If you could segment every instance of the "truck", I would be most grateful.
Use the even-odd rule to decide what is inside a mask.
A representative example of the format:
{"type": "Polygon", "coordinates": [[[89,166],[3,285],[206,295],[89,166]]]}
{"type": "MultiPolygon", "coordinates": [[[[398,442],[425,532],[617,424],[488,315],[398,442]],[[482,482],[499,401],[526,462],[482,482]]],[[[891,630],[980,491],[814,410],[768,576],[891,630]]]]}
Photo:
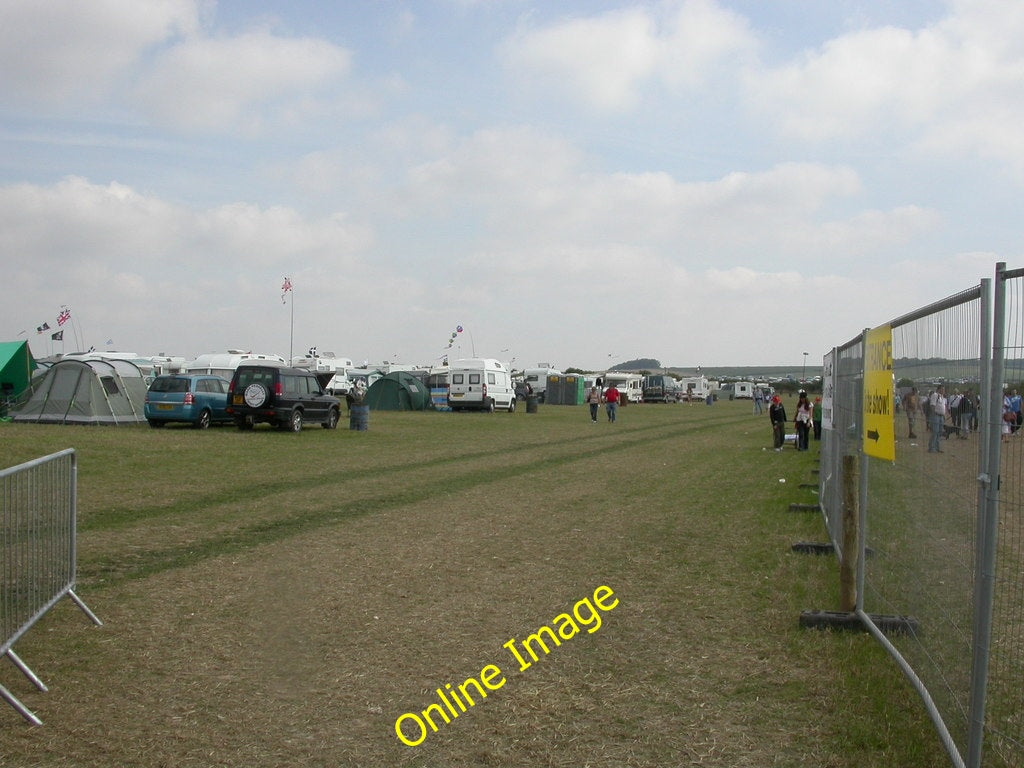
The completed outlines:
{"type": "Polygon", "coordinates": [[[618,371],[608,371],[602,376],[604,390],[614,383],[623,399],[631,403],[641,403],[643,399],[643,382],[644,378],[643,374],[618,371]]]}
{"type": "Polygon", "coordinates": [[[452,411],[481,410],[492,412],[499,409],[514,413],[516,401],[510,370],[499,360],[491,358],[466,358],[457,360],[449,364],[448,404],[452,411]]]}

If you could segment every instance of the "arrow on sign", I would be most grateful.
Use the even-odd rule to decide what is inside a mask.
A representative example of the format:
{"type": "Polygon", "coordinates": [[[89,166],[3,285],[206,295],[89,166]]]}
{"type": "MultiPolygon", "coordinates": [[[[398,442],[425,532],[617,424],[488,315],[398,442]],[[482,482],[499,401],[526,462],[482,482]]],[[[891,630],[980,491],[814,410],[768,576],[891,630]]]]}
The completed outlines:
{"type": "Polygon", "coordinates": [[[873,440],[877,442],[880,438],[880,433],[876,430],[869,430],[867,433],[867,438],[873,440]]]}

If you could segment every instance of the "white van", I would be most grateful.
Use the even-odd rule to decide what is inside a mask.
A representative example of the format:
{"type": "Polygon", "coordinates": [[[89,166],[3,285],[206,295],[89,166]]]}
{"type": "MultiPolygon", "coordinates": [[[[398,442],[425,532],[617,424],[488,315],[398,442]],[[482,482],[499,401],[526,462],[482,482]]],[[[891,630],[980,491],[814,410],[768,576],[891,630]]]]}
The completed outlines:
{"type": "Polygon", "coordinates": [[[492,412],[499,409],[511,412],[515,410],[516,399],[510,372],[502,362],[489,358],[470,358],[457,360],[449,364],[448,387],[448,404],[453,411],[466,410],[486,410],[492,412]]]}

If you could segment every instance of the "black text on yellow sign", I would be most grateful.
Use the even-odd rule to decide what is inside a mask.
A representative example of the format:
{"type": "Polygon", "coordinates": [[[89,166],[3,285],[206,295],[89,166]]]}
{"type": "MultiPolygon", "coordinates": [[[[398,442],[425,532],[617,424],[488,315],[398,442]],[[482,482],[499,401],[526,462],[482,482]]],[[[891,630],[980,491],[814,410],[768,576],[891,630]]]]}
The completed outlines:
{"type": "Polygon", "coordinates": [[[893,369],[891,326],[886,325],[867,331],[865,336],[863,418],[864,423],[863,450],[866,455],[890,461],[895,461],[893,369]]]}

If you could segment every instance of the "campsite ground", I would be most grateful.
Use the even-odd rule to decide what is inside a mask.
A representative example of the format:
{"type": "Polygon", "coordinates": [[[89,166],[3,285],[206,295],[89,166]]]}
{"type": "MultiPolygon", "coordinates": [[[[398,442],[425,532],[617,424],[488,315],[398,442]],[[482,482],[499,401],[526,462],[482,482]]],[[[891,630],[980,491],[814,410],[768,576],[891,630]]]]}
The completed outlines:
{"type": "Polygon", "coordinates": [[[616,424],[590,422],[583,408],[543,406],[534,414],[372,413],[369,432],[306,430],[299,436],[270,431],[60,427],[0,423],[0,464],[7,466],[71,446],[79,456],[79,593],[105,623],[96,629],[66,600],[19,640],[17,652],[51,687],[37,693],[11,665],[0,665],[0,681],[46,722],[34,728],[0,708],[0,766],[679,766],[932,766],[946,763],[919,701],[882,651],[868,636],[799,630],[800,610],[836,607],[837,569],[832,558],[793,554],[792,542],[825,538],[819,515],[787,512],[790,501],[811,501],[815,452],[768,451],[768,418],[751,416],[749,403],[627,406],[616,424]],[[445,724],[414,747],[402,745],[394,732],[397,718],[421,711],[488,665],[498,666],[505,682],[445,724]],[[522,669],[505,644],[525,639],[604,585],[614,591],[599,617],[522,669]]]}

